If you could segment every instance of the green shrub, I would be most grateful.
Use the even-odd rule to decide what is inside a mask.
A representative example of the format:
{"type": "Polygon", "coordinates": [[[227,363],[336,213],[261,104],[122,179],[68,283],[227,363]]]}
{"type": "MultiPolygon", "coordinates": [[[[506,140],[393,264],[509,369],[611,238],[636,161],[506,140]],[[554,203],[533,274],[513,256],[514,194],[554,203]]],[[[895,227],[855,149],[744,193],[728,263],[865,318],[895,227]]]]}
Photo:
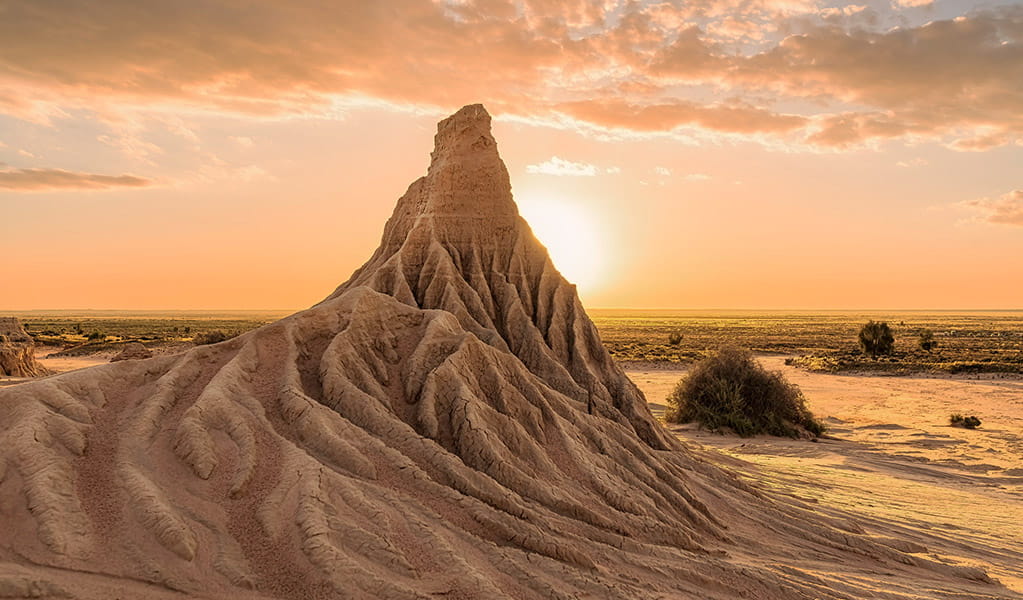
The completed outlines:
{"type": "Polygon", "coordinates": [[[93,331],[92,333],[88,334],[87,339],[91,341],[100,340],[104,340],[106,336],[104,333],[97,331],[93,331]]]}
{"type": "Polygon", "coordinates": [[[919,345],[922,350],[929,352],[931,352],[937,345],[933,332],[929,329],[925,329],[920,332],[919,339],[919,345]]]}
{"type": "Polygon", "coordinates": [[[795,437],[799,436],[801,427],[816,437],[824,432],[825,426],[815,419],[805,404],[805,399],[798,387],[790,383],[778,372],[768,372],[757,362],[749,351],[735,348],[724,348],[717,353],[699,362],[678,384],[668,398],[669,407],[665,414],[666,421],[678,423],[698,422],[712,431],[728,427],[744,438],[764,432],[773,435],[795,437]]]}
{"type": "Polygon", "coordinates": [[[868,354],[875,359],[879,355],[886,355],[891,353],[894,348],[894,337],[890,328],[886,322],[876,322],[870,319],[861,329],[858,335],[859,344],[865,354],[868,354]]]}
{"type": "Polygon", "coordinates": [[[212,330],[207,332],[200,332],[193,338],[193,342],[197,345],[207,345],[222,342],[237,336],[237,333],[230,333],[220,330],[212,330]]]}
{"type": "Polygon", "coordinates": [[[669,345],[674,346],[678,346],[681,344],[683,337],[682,333],[679,329],[670,333],[668,337],[669,345]]]}
{"type": "Polygon", "coordinates": [[[950,416],[950,425],[972,429],[976,429],[981,423],[980,419],[975,416],[967,416],[965,417],[961,414],[955,413],[950,416]]]}

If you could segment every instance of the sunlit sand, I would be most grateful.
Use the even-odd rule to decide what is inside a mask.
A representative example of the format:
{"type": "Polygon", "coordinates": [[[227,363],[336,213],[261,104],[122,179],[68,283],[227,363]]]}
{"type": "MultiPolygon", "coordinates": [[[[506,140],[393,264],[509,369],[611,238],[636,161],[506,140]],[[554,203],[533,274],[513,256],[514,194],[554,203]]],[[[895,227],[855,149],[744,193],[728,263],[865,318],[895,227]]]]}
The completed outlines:
{"type": "MultiPolygon", "coordinates": [[[[780,490],[833,515],[843,515],[880,535],[890,536],[905,547],[918,546],[941,561],[985,568],[1017,592],[1023,593],[1023,537],[1019,536],[1023,502],[1023,379],[987,380],[941,377],[882,377],[817,374],[786,366],[782,357],[770,356],[759,359],[770,369],[780,370],[803,390],[811,409],[829,425],[829,436],[818,443],[763,436],[746,439],[707,432],[694,425],[672,426],[672,431],[689,442],[720,451],[757,468],[747,471],[747,477],[770,489],[780,490]],[[965,408],[985,416],[983,428],[970,430],[949,426],[949,415],[965,408]]],[[[644,392],[655,415],[664,411],[664,399],[686,371],[632,367],[626,371],[644,392]]]]}

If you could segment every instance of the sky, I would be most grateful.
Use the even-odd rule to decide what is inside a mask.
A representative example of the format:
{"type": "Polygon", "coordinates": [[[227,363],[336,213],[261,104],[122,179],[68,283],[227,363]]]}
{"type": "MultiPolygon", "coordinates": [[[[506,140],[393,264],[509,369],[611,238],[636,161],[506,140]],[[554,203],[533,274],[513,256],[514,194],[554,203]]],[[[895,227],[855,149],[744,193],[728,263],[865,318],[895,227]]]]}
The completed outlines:
{"type": "Polygon", "coordinates": [[[465,104],[484,102],[521,211],[588,307],[802,309],[1023,309],[1023,1],[893,0],[838,3],[825,0],[565,1],[543,0],[244,1],[238,0],[0,0],[0,258],[0,309],[298,309],[317,303],[371,256],[396,200],[427,168],[436,122],[465,104]]]}

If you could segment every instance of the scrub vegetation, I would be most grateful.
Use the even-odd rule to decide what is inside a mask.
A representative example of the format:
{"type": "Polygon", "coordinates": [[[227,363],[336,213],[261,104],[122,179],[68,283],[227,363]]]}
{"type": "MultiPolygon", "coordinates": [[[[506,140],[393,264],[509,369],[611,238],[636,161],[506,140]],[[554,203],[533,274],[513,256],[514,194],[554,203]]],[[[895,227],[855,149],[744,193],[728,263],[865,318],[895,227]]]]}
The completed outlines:
{"type": "Polygon", "coordinates": [[[851,312],[829,311],[813,312],[791,311],[697,311],[596,309],[589,311],[613,357],[622,362],[691,363],[699,361],[725,346],[749,348],[756,354],[791,355],[790,364],[819,372],[858,372],[895,375],[922,373],[980,373],[1023,374],[1023,311],[922,312],[912,311],[885,313],[866,311],[851,312]],[[859,346],[859,333],[867,321],[886,322],[893,339],[889,353],[872,356],[859,346]]]}
{"type": "Polygon", "coordinates": [[[676,423],[696,422],[713,431],[732,431],[744,437],[760,434],[791,437],[818,436],[823,433],[824,427],[807,409],[804,396],[797,386],[787,381],[780,372],[769,372],[761,366],[749,351],[728,346],[699,362],[687,373],[667,399],[669,407],[665,414],[665,421],[676,423]]]}

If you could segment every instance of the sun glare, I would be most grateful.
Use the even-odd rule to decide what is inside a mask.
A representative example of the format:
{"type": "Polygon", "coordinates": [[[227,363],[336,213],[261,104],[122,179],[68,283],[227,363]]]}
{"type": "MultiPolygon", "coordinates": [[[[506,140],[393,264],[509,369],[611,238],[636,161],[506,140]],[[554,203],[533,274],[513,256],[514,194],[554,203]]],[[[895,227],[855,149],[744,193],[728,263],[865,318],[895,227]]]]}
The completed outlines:
{"type": "Polygon", "coordinates": [[[581,292],[591,291],[599,286],[605,275],[605,270],[602,235],[598,224],[587,211],[570,202],[548,198],[536,198],[518,200],[520,214],[526,219],[535,235],[547,249],[556,267],[569,281],[577,285],[581,292]]]}

